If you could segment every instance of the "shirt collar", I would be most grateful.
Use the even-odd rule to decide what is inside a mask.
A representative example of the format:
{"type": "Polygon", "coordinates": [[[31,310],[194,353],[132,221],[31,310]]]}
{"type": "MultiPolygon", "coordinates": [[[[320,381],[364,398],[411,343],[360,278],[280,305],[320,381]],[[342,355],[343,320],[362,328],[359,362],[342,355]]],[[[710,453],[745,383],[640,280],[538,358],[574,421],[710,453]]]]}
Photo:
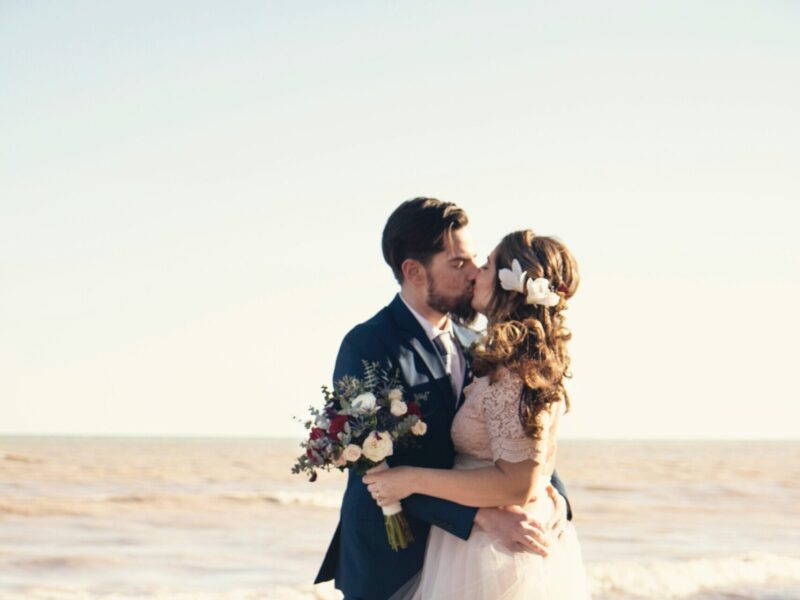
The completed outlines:
{"type": "Polygon", "coordinates": [[[432,341],[442,333],[445,332],[453,333],[452,321],[448,315],[447,321],[445,326],[442,330],[435,326],[412,307],[406,300],[401,293],[398,294],[405,305],[420,324],[428,337],[432,341]]]}

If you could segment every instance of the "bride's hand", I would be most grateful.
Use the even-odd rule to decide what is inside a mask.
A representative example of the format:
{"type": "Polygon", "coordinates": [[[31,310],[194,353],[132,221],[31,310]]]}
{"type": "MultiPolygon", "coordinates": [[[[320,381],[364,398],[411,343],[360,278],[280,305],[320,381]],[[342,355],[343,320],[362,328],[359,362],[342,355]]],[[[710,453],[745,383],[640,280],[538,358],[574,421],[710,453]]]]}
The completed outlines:
{"type": "Polygon", "coordinates": [[[372,496],[381,507],[389,506],[396,503],[414,493],[413,484],[413,467],[400,466],[377,472],[369,472],[362,478],[372,496]]]}

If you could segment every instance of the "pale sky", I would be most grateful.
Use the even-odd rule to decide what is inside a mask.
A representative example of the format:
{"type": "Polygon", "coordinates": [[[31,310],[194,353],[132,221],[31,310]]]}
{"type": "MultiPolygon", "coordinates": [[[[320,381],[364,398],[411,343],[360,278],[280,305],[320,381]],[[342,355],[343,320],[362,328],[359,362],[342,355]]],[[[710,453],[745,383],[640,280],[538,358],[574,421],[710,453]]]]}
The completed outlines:
{"type": "Polygon", "coordinates": [[[468,211],[477,251],[484,257],[507,231],[525,228],[564,239],[581,263],[582,283],[567,315],[573,332],[573,413],[561,422],[565,438],[800,438],[800,396],[796,382],[800,294],[800,5],[792,2],[404,2],[109,3],[100,1],[0,3],[0,434],[37,434],[294,436],[303,429],[290,419],[321,399],[342,335],[389,303],[397,287],[380,254],[380,234],[388,214],[403,200],[422,194],[456,202],[468,211]]]}

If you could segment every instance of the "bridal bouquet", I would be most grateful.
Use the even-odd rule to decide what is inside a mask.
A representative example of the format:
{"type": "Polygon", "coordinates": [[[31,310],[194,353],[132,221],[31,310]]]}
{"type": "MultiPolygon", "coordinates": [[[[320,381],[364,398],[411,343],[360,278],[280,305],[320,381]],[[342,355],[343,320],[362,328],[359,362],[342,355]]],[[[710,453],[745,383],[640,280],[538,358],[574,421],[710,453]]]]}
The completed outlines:
{"type": "MultiPolygon", "coordinates": [[[[365,374],[363,378],[345,377],[334,385],[333,389],[322,387],[325,402],[322,410],[310,406],[311,419],[303,424],[310,431],[308,439],[300,444],[305,450],[291,470],[295,473],[308,472],[312,482],[316,480],[318,469],[353,469],[361,475],[373,468],[387,469],[385,458],[392,455],[396,446],[413,444],[414,437],[426,434],[427,426],[421,418],[420,402],[426,395],[416,394],[413,399],[407,399],[397,374],[391,376],[377,364],[364,361],[365,374]]],[[[406,548],[413,538],[401,506],[398,502],[393,506],[382,507],[389,543],[394,550],[406,548]]]]}

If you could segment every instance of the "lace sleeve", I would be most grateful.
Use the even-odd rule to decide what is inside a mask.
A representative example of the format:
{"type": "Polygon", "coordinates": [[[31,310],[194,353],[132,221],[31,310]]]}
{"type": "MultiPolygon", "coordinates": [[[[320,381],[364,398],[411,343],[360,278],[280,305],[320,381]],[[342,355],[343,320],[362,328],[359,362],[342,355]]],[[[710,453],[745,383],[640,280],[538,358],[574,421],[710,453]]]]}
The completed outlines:
{"type": "Polygon", "coordinates": [[[540,464],[545,464],[550,453],[548,440],[551,429],[551,414],[547,411],[540,413],[541,435],[540,439],[534,439],[526,434],[520,421],[518,412],[522,382],[516,375],[503,374],[499,380],[490,386],[483,405],[493,461],[502,460],[510,462],[521,462],[528,459],[540,464]]]}

